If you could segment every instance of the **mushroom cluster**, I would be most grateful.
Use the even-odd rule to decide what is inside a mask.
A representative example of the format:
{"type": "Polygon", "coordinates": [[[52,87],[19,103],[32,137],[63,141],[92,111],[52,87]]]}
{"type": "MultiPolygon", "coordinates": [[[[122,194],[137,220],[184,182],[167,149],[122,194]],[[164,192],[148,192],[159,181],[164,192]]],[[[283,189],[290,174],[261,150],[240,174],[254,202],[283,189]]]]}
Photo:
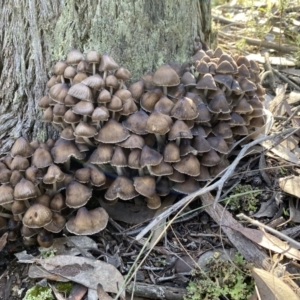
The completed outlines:
{"type": "Polygon", "coordinates": [[[203,51],[199,38],[195,38],[196,52],[191,61],[183,64],[173,63],[161,65],[154,73],[150,72],[144,75],[141,80],[126,86],[126,82],[131,76],[130,72],[116,63],[112,57],[91,51],[84,55],[76,49],[69,52],[65,61],[60,61],[54,66],[53,75],[47,83],[48,92],[38,103],[43,112],[43,121],[52,123],[60,132],[60,138],[56,141],[51,140],[46,143],[28,142],[21,138],[17,140],[10,154],[4,158],[0,167],[1,188],[0,205],[10,210],[19,203],[23,204],[25,214],[18,212],[14,220],[23,220],[23,227],[34,232],[43,227],[42,236],[46,236],[48,232],[59,232],[66,225],[68,231],[75,234],[93,234],[106,227],[107,215],[102,207],[88,212],[86,206],[93,193],[102,196],[108,204],[113,204],[120,200],[129,200],[142,196],[150,209],[157,209],[161,204],[162,199],[170,193],[184,195],[194,192],[209,180],[219,175],[229,164],[227,157],[231,145],[264,124],[263,111],[264,90],[259,82],[259,68],[257,64],[243,56],[231,56],[220,49],[203,51]],[[66,208],[77,211],[76,216],[67,221],[60,212],[66,208]],[[42,216],[46,219],[38,226],[36,220],[42,216]],[[53,219],[59,219],[63,225],[57,226],[53,219]],[[19,142],[24,153],[16,151],[19,142]],[[42,212],[41,205],[47,209],[42,212]]]}

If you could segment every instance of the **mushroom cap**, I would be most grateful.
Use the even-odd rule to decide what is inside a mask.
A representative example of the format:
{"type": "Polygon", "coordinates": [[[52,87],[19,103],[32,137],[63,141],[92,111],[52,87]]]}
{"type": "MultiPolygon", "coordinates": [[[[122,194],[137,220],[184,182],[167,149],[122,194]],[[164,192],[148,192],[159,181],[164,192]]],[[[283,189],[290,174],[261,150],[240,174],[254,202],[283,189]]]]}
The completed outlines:
{"type": "Polygon", "coordinates": [[[73,85],[81,82],[88,77],[85,73],[79,72],[78,72],[73,79],[73,85]]]}
{"type": "Polygon", "coordinates": [[[46,174],[45,174],[43,178],[43,182],[46,184],[52,184],[56,182],[60,182],[64,180],[65,176],[65,175],[58,166],[53,164],[54,165],[49,166],[49,167],[46,174]]]}
{"type": "Polygon", "coordinates": [[[99,71],[102,72],[106,71],[115,70],[119,68],[118,64],[115,61],[112,57],[106,54],[103,54],[101,60],[99,67],[99,71]]]}
{"type": "Polygon", "coordinates": [[[94,75],[88,77],[83,80],[82,83],[83,84],[95,90],[101,91],[100,90],[105,87],[105,83],[102,77],[98,74],[94,74],[94,75]]]}
{"type": "MultiPolygon", "coordinates": [[[[20,182],[23,177],[22,173],[19,171],[16,170],[11,173],[11,178],[10,176],[9,182],[12,187],[15,187],[18,182],[20,182]]],[[[36,183],[31,180],[29,181],[31,181],[35,184],[36,183]]],[[[30,169],[29,167],[26,171],[30,169]]],[[[26,173],[25,171],[25,175],[26,177],[26,173]]],[[[30,180],[27,178],[26,178],[26,179],[30,180]]],[[[2,171],[1,169],[1,171],[0,174],[2,171]]]]}
{"type": "Polygon", "coordinates": [[[94,138],[99,142],[112,144],[121,142],[127,139],[130,135],[127,129],[119,123],[113,119],[110,119],[99,131],[99,132],[94,138]]]}
{"type": "Polygon", "coordinates": [[[15,187],[14,192],[14,199],[17,200],[24,200],[32,198],[34,198],[37,196],[37,192],[35,187],[33,183],[30,181],[23,178],[15,187]]]}
{"type": "Polygon", "coordinates": [[[183,83],[185,87],[195,86],[196,84],[196,80],[194,76],[191,72],[185,72],[181,78],[181,83],[183,83]]]}
{"type": "Polygon", "coordinates": [[[212,149],[208,152],[204,153],[200,160],[202,166],[203,165],[209,167],[215,166],[216,165],[221,162],[221,158],[220,157],[215,150],[212,149]]]}
{"type": "Polygon", "coordinates": [[[76,76],[77,72],[75,68],[72,66],[68,66],[64,71],[63,77],[68,79],[72,79],[76,76]]]}
{"type": "Polygon", "coordinates": [[[141,167],[149,166],[153,166],[157,165],[162,162],[163,157],[160,153],[153,149],[152,149],[146,145],[142,149],[140,161],[141,167]]]}
{"type": "Polygon", "coordinates": [[[113,156],[112,156],[110,164],[113,166],[123,167],[127,167],[128,165],[127,161],[127,157],[122,148],[118,146],[116,146],[114,152],[113,156]]]}
{"type": "Polygon", "coordinates": [[[147,134],[147,131],[145,130],[147,122],[147,121],[149,117],[146,112],[142,111],[144,110],[140,110],[136,112],[128,117],[122,122],[123,126],[132,132],[139,135],[143,135],[147,134]]]}
{"type": "Polygon", "coordinates": [[[152,112],[153,111],[156,104],[158,102],[162,95],[162,91],[159,89],[154,89],[147,92],[141,96],[140,104],[143,109],[148,112],[152,112]]]}
{"type": "Polygon", "coordinates": [[[232,113],[231,114],[231,118],[229,122],[227,123],[231,126],[242,126],[246,125],[245,121],[238,113],[234,112],[232,113]]]}
{"type": "Polygon", "coordinates": [[[122,111],[123,107],[123,103],[122,103],[121,99],[114,95],[113,95],[110,102],[108,103],[107,107],[109,111],[113,111],[115,112],[122,111]]]}
{"type": "Polygon", "coordinates": [[[198,153],[205,153],[209,151],[210,151],[211,147],[210,145],[204,137],[200,135],[196,136],[195,136],[193,140],[192,147],[197,150],[198,153]]]}
{"type": "Polygon", "coordinates": [[[135,189],[133,185],[133,182],[128,178],[124,176],[118,176],[113,182],[108,189],[105,194],[105,198],[110,201],[114,200],[118,198],[122,199],[123,200],[129,200],[138,196],[138,194],[135,189]]]}
{"type": "Polygon", "coordinates": [[[72,182],[67,185],[66,192],[66,205],[71,208],[78,208],[84,206],[92,196],[92,189],[76,181],[70,181],[72,182]]]}
{"type": "Polygon", "coordinates": [[[65,197],[60,193],[56,193],[50,200],[49,207],[52,211],[57,212],[61,211],[62,210],[67,207],[65,201],[65,197]]]}
{"type": "Polygon", "coordinates": [[[84,154],[79,151],[74,141],[70,141],[61,139],[59,139],[51,150],[51,154],[53,155],[55,164],[56,163],[63,163],[69,160],[70,157],[74,157],[77,159],[82,160],[85,156],[84,154]]]}
{"type": "Polygon", "coordinates": [[[66,218],[58,213],[57,212],[53,212],[52,218],[52,222],[45,226],[43,227],[48,231],[53,233],[57,233],[61,231],[65,226],[66,222],[66,218]]]}
{"type": "Polygon", "coordinates": [[[15,170],[21,171],[25,171],[29,166],[29,162],[28,159],[19,155],[16,155],[12,161],[10,167],[12,171],[15,170]]]}
{"type": "Polygon", "coordinates": [[[251,113],[253,110],[252,106],[248,103],[247,99],[243,97],[243,98],[238,101],[236,106],[234,107],[233,111],[238,113],[241,114],[251,113]]]}
{"type": "Polygon", "coordinates": [[[159,134],[157,135],[162,135],[166,134],[170,129],[171,124],[172,125],[172,118],[159,112],[154,112],[156,111],[152,112],[147,120],[145,129],[148,133],[159,134]]]}
{"type": "Polygon", "coordinates": [[[191,153],[194,155],[197,155],[198,153],[198,151],[194,148],[191,146],[191,140],[185,139],[183,139],[180,143],[180,157],[185,156],[191,153]]]}
{"type": "Polygon", "coordinates": [[[190,194],[198,190],[199,190],[200,186],[198,182],[192,177],[188,177],[188,179],[183,183],[175,183],[172,189],[182,194],[190,194]]]}
{"type": "Polygon", "coordinates": [[[111,88],[116,89],[120,88],[119,87],[118,79],[113,75],[108,75],[105,80],[105,86],[111,88]]]}
{"type": "Polygon", "coordinates": [[[209,122],[211,119],[211,115],[207,107],[204,103],[202,103],[197,106],[198,115],[196,119],[195,118],[195,122],[199,122],[204,123],[209,122]]]}
{"type": "Polygon", "coordinates": [[[222,121],[213,127],[212,132],[215,136],[220,136],[224,138],[224,139],[231,138],[232,136],[232,131],[228,123],[222,121]]]}
{"type": "Polygon", "coordinates": [[[227,101],[225,96],[222,94],[218,94],[220,95],[216,95],[210,102],[208,106],[209,111],[213,113],[229,113],[230,111],[230,107],[227,101]]]}
{"type": "Polygon", "coordinates": [[[190,153],[190,154],[187,155],[181,158],[181,160],[173,165],[174,169],[183,174],[186,174],[190,176],[198,176],[200,173],[200,165],[199,161],[197,157],[190,153]]]}
{"type": "Polygon", "coordinates": [[[227,154],[229,151],[229,149],[226,142],[223,138],[224,137],[218,136],[213,136],[215,137],[211,137],[207,138],[207,142],[210,144],[211,148],[218,152],[223,154],[227,154]]]}
{"type": "Polygon", "coordinates": [[[200,165],[200,174],[198,176],[194,177],[196,181],[200,182],[207,181],[211,179],[211,174],[210,176],[209,170],[206,166],[200,165]]]}
{"type": "Polygon", "coordinates": [[[173,169],[172,165],[166,162],[165,163],[163,159],[159,164],[155,166],[151,166],[150,169],[150,174],[156,176],[164,176],[171,175],[173,173],[173,169]]]}
{"type": "Polygon", "coordinates": [[[168,140],[175,140],[178,138],[192,139],[193,137],[191,130],[190,130],[185,122],[180,120],[176,120],[168,134],[168,140]]]}
{"type": "Polygon", "coordinates": [[[135,102],[139,102],[139,101],[141,97],[144,92],[144,82],[141,80],[130,85],[128,89],[131,93],[133,98],[134,98],[135,102]]]}
{"type": "Polygon", "coordinates": [[[93,102],[93,95],[91,90],[88,86],[81,82],[82,83],[73,84],[68,91],[68,94],[78,99],[80,99],[86,101],[93,102]]]}
{"type": "Polygon", "coordinates": [[[114,75],[119,79],[125,81],[131,78],[132,75],[131,74],[129,70],[125,68],[121,67],[117,69],[114,75]]]}
{"type": "Polygon", "coordinates": [[[105,89],[103,89],[99,94],[97,98],[97,103],[107,103],[111,101],[111,95],[109,91],[105,89]]]}
{"type": "Polygon", "coordinates": [[[83,183],[88,183],[90,180],[91,169],[87,167],[82,168],[78,169],[77,169],[75,173],[75,178],[78,182],[83,183]]]}
{"type": "Polygon", "coordinates": [[[155,189],[156,187],[156,183],[154,177],[150,176],[143,176],[139,177],[135,177],[134,180],[134,186],[136,191],[141,195],[147,198],[153,198],[156,193],[155,189]]]}
{"type": "Polygon", "coordinates": [[[68,93],[69,89],[67,85],[68,84],[62,83],[57,83],[51,87],[49,91],[49,95],[50,99],[57,103],[64,104],[64,100],[68,93]]]}
{"type": "Polygon", "coordinates": [[[91,119],[92,117],[92,122],[107,121],[109,118],[109,113],[108,109],[104,106],[100,106],[100,107],[95,108],[92,114],[91,119]]]}
{"type": "Polygon", "coordinates": [[[26,227],[33,228],[40,228],[45,226],[49,224],[52,220],[52,212],[49,208],[44,206],[40,204],[35,204],[29,207],[23,218],[23,223],[26,227]]]}
{"type": "Polygon", "coordinates": [[[78,235],[89,235],[97,233],[102,230],[106,228],[108,221],[109,217],[106,211],[101,207],[88,211],[85,207],[81,207],[77,212],[76,216],[71,218],[66,224],[66,227],[69,232],[78,235]]]}
{"type": "Polygon", "coordinates": [[[217,87],[214,79],[212,75],[208,73],[207,72],[197,83],[196,88],[198,89],[213,90],[217,90],[217,87]]]}
{"type": "Polygon", "coordinates": [[[113,154],[113,146],[108,144],[99,144],[97,147],[97,148],[91,155],[89,159],[89,162],[93,164],[102,164],[110,162],[113,154]]]}
{"type": "Polygon", "coordinates": [[[65,114],[63,120],[68,124],[74,124],[79,123],[82,118],[82,116],[78,114],[75,114],[70,108],[65,114]]]}
{"type": "Polygon", "coordinates": [[[68,126],[64,128],[60,135],[61,138],[67,140],[75,140],[74,131],[72,126],[68,126]]]}
{"type": "Polygon", "coordinates": [[[183,183],[185,180],[185,175],[181,173],[174,169],[173,172],[174,173],[170,175],[169,174],[168,179],[173,182],[178,182],[183,183]]]}
{"type": "Polygon", "coordinates": [[[169,65],[165,64],[165,65],[160,66],[157,70],[153,75],[152,79],[152,83],[157,86],[175,86],[179,85],[180,81],[180,79],[178,75],[169,65]]]}
{"type": "Polygon", "coordinates": [[[155,105],[153,110],[161,113],[166,115],[170,115],[170,113],[174,106],[175,105],[173,101],[171,101],[168,97],[164,96],[163,95],[155,105]]]}
{"type": "Polygon", "coordinates": [[[101,58],[101,54],[94,50],[90,50],[86,55],[86,61],[89,63],[93,63],[97,64],[100,63],[101,58]]]}
{"type": "Polygon", "coordinates": [[[179,148],[175,142],[170,142],[168,143],[167,143],[163,152],[164,161],[170,163],[174,163],[179,161],[180,159],[180,152],[179,148]]]}
{"type": "Polygon", "coordinates": [[[33,155],[34,150],[30,144],[25,138],[21,137],[19,137],[14,143],[11,149],[11,156],[14,157],[17,155],[19,155],[25,157],[25,158],[30,157],[33,155]]]}
{"type": "Polygon", "coordinates": [[[132,169],[140,169],[141,167],[140,160],[141,154],[141,150],[139,149],[132,149],[128,157],[128,166],[132,169]]]}
{"type": "Polygon", "coordinates": [[[129,138],[126,140],[120,143],[118,143],[118,147],[119,146],[123,148],[127,148],[132,149],[136,148],[141,149],[144,147],[145,143],[144,139],[139,135],[133,134],[131,134],[129,138]]]}
{"type": "Polygon", "coordinates": [[[67,55],[66,62],[67,64],[72,65],[77,65],[80,61],[84,60],[84,56],[83,55],[80,51],[76,49],[72,49],[67,55]]]}
{"type": "Polygon", "coordinates": [[[74,133],[74,135],[80,137],[84,137],[89,138],[94,137],[95,134],[97,134],[97,131],[95,127],[85,122],[81,121],[76,127],[74,133]]]}
{"type": "Polygon", "coordinates": [[[183,97],[179,99],[171,111],[171,116],[175,118],[175,119],[184,120],[191,120],[196,119],[199,113],[198,114],[197,108],[195,104],[192,99],[185,97],[183,97]]]}
{"type": "Polygon", "coordinates": [[[14,216],[15,215],[22,214],[26,212],[27,210],[27,208],[24,202],[25,201],[14,201],[11,207],[11,210],[14,216]]]}
{"type": "Polygon", "coordinates": [[[50,106],[51,100],[48,95],[47,95],[43,97],[39,100],[38,107],[42,109],[46,109],[50,106]]]}
{"type": "Polygon", "coordinates": [[[106,181],[106,177],[104,173],[99,170],[98,168],[89,166],[89,168],[91,168],[91,177],[90,181],[93,186],[99,187],[105,185],[106,181]]]}
{"type": "Polygon", "coordinates": [[[39,168],[43,168],[47,167],[52,164],[53,164],[53,160],[51,155],[49,151],[45,149],[40,146],[40,147],[36,149],[32,157],[32,158],[31,162],[32,166],[39,168]]]}
{"type": "Polygon", "coordinates": [[[14,192],[13,188],[9,185],[1,185],[0,188],[0,205],[6,204],[8,203],[12,203],[14,201],[14,197],[13,192],[14,192]]]}

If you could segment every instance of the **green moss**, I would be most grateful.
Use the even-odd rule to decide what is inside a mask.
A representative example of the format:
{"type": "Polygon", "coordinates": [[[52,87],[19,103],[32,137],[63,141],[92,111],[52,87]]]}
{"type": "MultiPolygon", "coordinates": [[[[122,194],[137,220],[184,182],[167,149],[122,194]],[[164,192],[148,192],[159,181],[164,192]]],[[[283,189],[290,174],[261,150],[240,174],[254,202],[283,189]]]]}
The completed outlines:
{"type": "Polygon", "coordinates": [[[33,287],[27,291],[25,297],[24,296],[23,300],[53,300],[55,299],[52,293],[52,292],[51,288],[47,287],[35,286],[33,287]]]}
{"type": "Polygon", "coordinates": [[[57,286],[55,286],[57,290],[65,295],[66,297],[69,296],[70,293],[73,286],[74,285],[70,282],[60,282],[55,285],[57,286]]]}
{"type": "Polygon", "coordinates": [[[210,300],[219,300],[221,296],[226,296],[226,299],[237,300],[246,300],[251,296],[254,290],[254,282],[250,274],[250,270],[246,266],[246,262],[240,254],[236,254],[233,264],[229,261],[212,258],[207,263],[205,270],[196,272],[193,280],[189,282],[187,289],[187,295],[183,298],[186,300],[197,300],[201,299],[210,300]]]}
{"type": "Polygon", "coordinates": [[[230,209],[234,211],[236,210],[250,212],[254,212],[256,211],[258,207],[259,201],[256,197],[260,195],[261,191],[257,189],[252,187],[251,185],[243,184],[238,184],[232,191],[230,195],[230,196],[226,202],[228,207],[230,209]]]}
{"type": "Polygon", "coordinates": [[[45,249],[41,250],[41,256],[43,259],[53,257],[56,255],[57,250],[52,248],[47,248],[49,249],[45,249]]]}

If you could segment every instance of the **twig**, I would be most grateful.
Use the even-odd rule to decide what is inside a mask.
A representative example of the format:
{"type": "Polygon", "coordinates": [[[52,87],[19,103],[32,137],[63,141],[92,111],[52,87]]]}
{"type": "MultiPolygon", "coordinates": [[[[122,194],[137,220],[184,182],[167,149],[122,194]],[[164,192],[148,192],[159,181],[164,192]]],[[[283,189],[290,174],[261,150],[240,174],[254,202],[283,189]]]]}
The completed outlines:
{"type": "Polygon", "coordinates": [[[199,196],[209,192],[215,189],[219,189],[217,195],[215,199],[215,204],[219,200],[222,189],[224,184],[228,179],[235,169],[239,162],[246,153],[248,149],[264,141],[273,139],[284,133],[290,133],[294,129],[286,129],[283,133],[279,134],[275,134],[270,136],[265,136],[261,138],[257,139],[243,147],[239,154],[228,169],[220,179],[211,185],[205,187],[185,197],[173,205],[164,212],[157,217],[151,222],[137,235],[135,239],[139,240],[153,228],[163,219],[169,216],[174,212],[191,202],[194,199],[199,196]]]}
{"type": "Polygon", "coordinates": [[[297,90],[300,91],[300,87],[285,76],[283,75],[277,70],[273,68],[272,69],[272,70],[276,75],[277,76],[281,79],[287,83],[292,87],[297,90]]]}
{"type": "Polygon", "coordinates": [[[219,31],[218,34],[222,36],[233,38],[236,40],[243,39],[248,44],[266,48],[273,49],[280,52],[285,53],[297,52],[299,51],[299,47],[295,46],[292,46],[287,44],[283,44],[279,45],[275,43],[261,40],[250,38],[248,38],[244,36],[230,34],[219,31]]]}
{"type": "Polygon", "coordinates": [[[268,77],[269,77],[269,83],[270,87],[274,92],[275,90],[276,85],[275,82],[275,78],[273,72],[273,70],[270,63],[269,58],[269,54],[267,51],[264,55],[265,59],[265,70],[270,71],[270,73],[268,77]]]}
{"type": "Polygon", "coordinates": [[[241,27],[245,27],[246,25],[243,23],[235,22],[227,18],[222,17],[214,15],[212,15],[212,17],[215,21],[225,24],[237,26],[241,27]]]}
{"type": "Polygon", "coordinates": [[[235,215],[239,218],[241,218],[256,226],[261,227],[275,235],[286,241],[292,246],[298,249],[300,249],[300,243],[282,233],[260,222],[256,220],[254,220],[247,216],[242,213],[237,215],[235,215]]]}

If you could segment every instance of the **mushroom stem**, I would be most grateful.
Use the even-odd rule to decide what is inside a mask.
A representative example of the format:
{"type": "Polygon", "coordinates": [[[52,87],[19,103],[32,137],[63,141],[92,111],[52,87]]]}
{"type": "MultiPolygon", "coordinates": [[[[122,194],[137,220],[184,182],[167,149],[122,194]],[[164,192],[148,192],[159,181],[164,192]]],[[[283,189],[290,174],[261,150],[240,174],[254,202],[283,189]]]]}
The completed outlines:
{"type": "Polygon", "coordinates": [[[119,176],[124,175],[123,168],[118,166],[116,166],[116,171],[119,176]]]}
{"type": "Polygon", "coordinates": [[[163,91],[166,96],[167,96],[167,86],[163,86],[163,91]]]}
{"type": "Polygon", "coordinates": [[[97,121],[96,124],[97,124],[96,127],[98,131],[99,129],[100,131],[101,127],[100,121],[97,121]]]}
{"type": "Polygon", "coordinates": [[[52,188],[53,191],[53,195],[57,190],[57,182],[53,182],[53,190],[52,188]]]}
{"type": "Polygon", "coordinates": [[[115,111],[112,111],[112,119],[115,119],[115,111]]]}
{"type": "Polygon", "coordinates": [[[37,196],[41,196],[42,194],[38,186],[36,186],[37,196]]]}
{"type": "Polygon", "coordinates": [[[64,83],[65,83],[65,80],[62,74],[61,77],[61,82],[64,83]]]}
{"type": "Polygon", "coordinates": [[[119,90],[123,88],[124,81],[122,80],[120,80],[120,83],[119,90]]]}
{"type": "Polygon", "coordinates": [[[24,200],[23,200],[27,208],[31,208],[29,207],[31,206],[28,200],[26,199],[24,200]]]}
{"type": "Polygon", "coordinates": [[[180,144],[181,138],[179,137],[177,138],[176,139],[176,144],[179,148],[180,144]]]}
{"type": "Polygon", "coordinates": [[[93,63],[93,75],[97,74],[96,73],[96,63],[93,63]]]}
{"type": "Polygon", "coordinates": [[[68,171],[70,170],[70,159],[69,157],[67,161],[63,163],[65,170],[68,171]]]}
{"type": "Polygon", "coordinates": [[[208,89],[204,89],[204,95],[206,98],[208,91],[208,89]]]}
{"type": "Polygon", "coordinates": [[[76,127],[74,123],[71,123],[71,125],[74,131],[75,131],[76,127]]]}
{"type": "Polygon", "coordinates": [[[24,220],[23,219],[22,214],[19,214],[17,215],[20,221],[24,220]]]}
{"type": "Polygon", "coordinates": [[[70,80],[70,85],[72,86],[73,85],[73,81],[71,77],[69,80],[70,80]]]}
{"type": "Polygon", "coordinates": [[[103,80],[105,81],[107,75],[107,71],[104,71],[103,76],[103,80]]]}
{"type": "Polygon", "coordinates": [[[219,113],[215,113],[217,114],[214,114],[211,120],[211,124],[214,124],[218,119],[219,113]]]}
{"type": "Polygon", "coordinates": [[[110,94],[113,95],[113,87],[112,86],[108,87],[110,88],[110,94]]]}
{"type": "Polygon", "coordinates": [[[9,218],[13,217],[13,215],[5,213],[0,212],[0,216],[5,218],[9,218]]]}
{"type": "Polygon", "coordinates": [[[90,138],[84,137],[83,138],[83,139],[87,144],[91,146],[96,146],[88,139],[90,138]]]}
{"type": "Polygon", "coordinates": [[[165,142],[165,136],[163,135],[155,134],[157,142],[157,146],[159,153],[163,147],[163,146],[165,142]]]}
{"type": "Polygon", "coordinates": [[[87,122],[87,115],[83,115],[83,121],[86,122],[87,122]]]}
{"type": "Polygon", "coordinates": [[[139,176],[142,176],[140,177],[144,176],[144,173],[143,168],[139,168],[141,169],[138,169],[139,176]]]}
{"type": "Polygon", "coordinates": [[[161,180],[162,176],[158,176],[156,180],[156,184],[161,180]]]}

